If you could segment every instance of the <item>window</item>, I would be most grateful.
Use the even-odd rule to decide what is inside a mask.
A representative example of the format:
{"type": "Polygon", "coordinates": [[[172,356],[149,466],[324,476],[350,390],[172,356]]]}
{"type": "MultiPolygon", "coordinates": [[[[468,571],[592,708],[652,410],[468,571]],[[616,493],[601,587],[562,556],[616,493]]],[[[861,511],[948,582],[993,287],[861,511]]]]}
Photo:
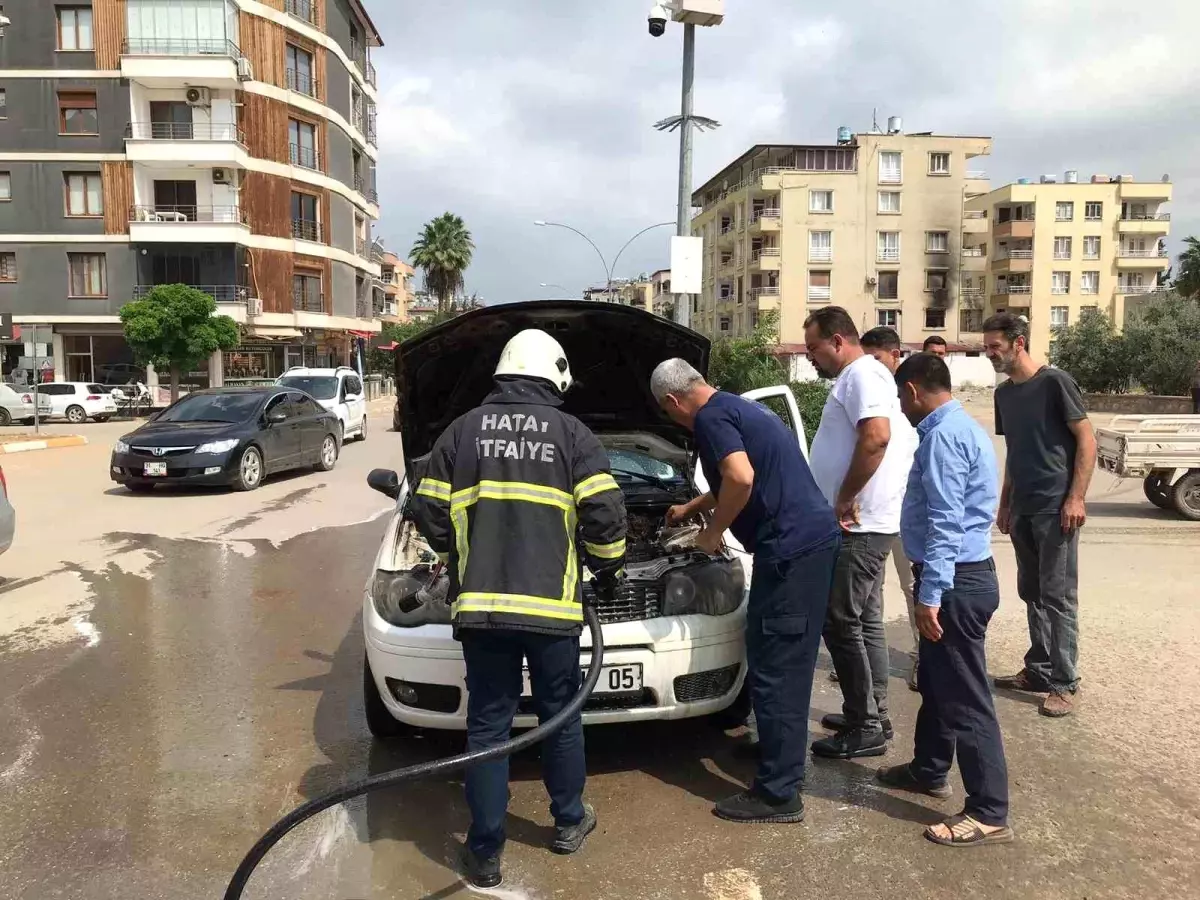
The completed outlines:
{"type": "Polygon", "coordinates": [[[192,54],[228,54],[231,48],[226,38],[236,38],[236,13],[229,22],[231,4],[224,0],[124,0],[127,37],[130,51],[136,54],[168,55],[182,51],[192,54]]]}
{"type": "Polygon", "coordinates": [[[288,89],[316,97],[316,86],[313,76],[313,58],[312,54],[291,44],[287,44],[285,52],[286,70],[286,82],[288,89]]]}
{"type": "Polygon", "coordinates": [[[808,300],[813,301],[828,301],[831,297],[831,273],[827,270],[810,270],[808,285],[808,300]]]}
{"type": "Polygon", "coordinates": [[[925,316],[924,328],[928,330],[940,330],[946,328],[946,310],[939,308],[927,308],[924,310],[925,316]]]}
{"type": "Polygon", "coordinates": [[[853,172],[856,168],[856,151],[852,149],[807,149],[802,151],[798,151],[796,161],[798,167],[805,171],[853,172]]]}
{"type": "Polygon", "coordinates": [[[1089,236],[1083,238],[1083,259],[1100,259],[1101,242],[1100,236],[1089,236]]]}
{"type": "Polygon", "coordinates": [[[902,182],[902,153],[893,151],[882,151],[879,157],[879,182],[883,184],[898,184],[902,182]]]}
{"type": "Polygon", "coordinates": [[[819,213],[829,213],[833,211],[833,191],[827,190],[812,190],[810,193],[810,212],[819,213]]]}
{"type": "Polygon", "coordinates": [[[324,303],[322,293],[322,283],[320,275],[293,274],[293,306],[295,310],[311,312],[324,312],[324,303]]]}
{"type": "Polygon", "coordinates": [[[298,239],[313,241],[321,241],[321,229],[318,217],[318,198],[313,195],[296,192],[292,192],[291,201],[293,225],[293,236],[298,239]]]}
{"type": "Polygon", "coordinates": [[[1081,273],[1080,290],[1081,294],[1099,294],[1099,271],[1085,271],[1081,273]]]}
{"type": "Polygon", "coordinates": [[[0,89],[0,119],[7,119],[6,89],[0,89]]]}
{"type": "Polygon", "coordinates": [[[88,7],[59,7],[57,11],[58,27],[58,49],[65,51],[93,50],[92,19],[92,9],[88,7]]]}
{"type": "Polygon", "coordinates": [[[102,182],[100,173],[85,173],[73,174],[69,173],[65,175],[66,195],[66,216],[100,216],[104,213],[102,182]]]}
{"type": "Polygon", "coordinates": [[[95,92],[60,92],[58,96],[60,133],[74,135],[98,135],[98,118],[96,96],[95,92]]]}
{"type": "Polygon", "coordinates": [[[1067,327],[1069,323],[1069,307],[1063,306],[1052,306],[1050,309],[1050,323],[1051,327],[1067,327]]]}
{"type": "Polygon", "coordinates": [[[810,261],[830,261],[832,257],[832,231],[812,231],[810,235],[809,257],[810,261]]]}
{"type": "Polygon", "coordinates": [[[314,170],[319,169],[319,158],[316,143],[316,127],[310,123],[289,119],[289,133],[290,159],[292,164],[314,170]]]}
{"type": "Polygon", "coordinates": [[[1068,294],[1070,290],[1070,272],[1060,271],[1056,271],[1052,273],[1052,294],[1068,294]]]}
{"type": "Polygon", "coordinates": [[[1085,220],[1092,221],[1098,221],[1102,220],[1103,206],[1102,202],[1085,202],[1085,220]]]}
{"type": "Polygon", "coordinates": [[[947,276],[947,271],[943,270],[926,270],[925,275],[925,291],[930,292],[937,292],[946,290],[947,276]]]}
{"type": "Polygon", "coordinates": [[[11,176],[9,172],[0,172],[0,201],[8,202],[12,200],[11,185],[11,176]]]}
{"type": "Polygon", "coordinates": [[[981,332],[984,319],[983,310],[973,309],[965,309],[960,311],[960,331],[965,332],[981,332]]]}
{"type": "Polygon", "coordinates": [[[106,280],[106,259],[104,254],[74,253],[68,255],[70,282],[70,297],[103,297],[107,295],[106,280]]]}
{"type": "Polygon", "coordinates": [[[721,316],[719,319],[719,330],[723,332],[728,332],[731,328],[731,316],[721,316]]]}
{"type": "Polygon", "coordinates": [[[1081,318],[1086,315],[1091,314],[1099,313],[1099,307],[1094,305],[1080,306],[1080,314],[1081,318]]]}
{"type": "Polygon", "coordinates": [[[878,194],[878,213],[897,214],[901,213],[901,193],[896,191],[880,191],[878,194]]]}
{"type": "Polygon", "coordinates": [[[881,271],[877,273],[877,300],[898,300],[898,271],[881,271]]]}
{"type": "Polygon", "coordinates": [[[1072,238],[1068,237],[1055,237],[1054,242],[1054,258],[1062,260],[1070,259],[1072,255],[1072,238]]]}
{"type": "Polygon", "coordinates": [[[0,253],[0,282],[17,282],[16,256],[13,252],[0,253]]]}
{"type": "Polygon", "coordinates": [[[876,325],[879,327],[886,327],[897,328],[899,325],[899,309],[878,309],[876,312],[876,325]]]}
{"type": "Polygon", "coordinates": [[[929,175],[951,175],[950,166],[951,154],[947,152],[934,152],[929,154],[929,175]]]}
{"type": "Polygon", "coordinates": [[[882,262],[899,262],[900,256],[900,232],[879,232],[877,236],[877,259],[882,262]]]}
{"type": "Polygon", "coordinates": [[[926,233],[926,253],[949,253],[949,233],[945,231],[932,231],[926,233]]]}
{"type": "Polygon", "coordinates": [[[1055,213],[1056,221],[1073,221],[1074,215],[1074,203],[1069,201],[1058,201],[1055,206],[1055,213]]]}

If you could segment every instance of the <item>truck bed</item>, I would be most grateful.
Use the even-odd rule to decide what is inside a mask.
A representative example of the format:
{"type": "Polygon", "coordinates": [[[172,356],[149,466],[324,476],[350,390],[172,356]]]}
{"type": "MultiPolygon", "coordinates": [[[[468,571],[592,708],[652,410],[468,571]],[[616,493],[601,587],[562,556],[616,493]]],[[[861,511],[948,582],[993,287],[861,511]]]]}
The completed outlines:
{"type": "Polygon", "coordinates": [[[1098,467],[1120,477],[1144,477],[1156,470],[1200,469],[1200,415],[1118,415],[1108,425],[1096,429],[1098,467]]]}

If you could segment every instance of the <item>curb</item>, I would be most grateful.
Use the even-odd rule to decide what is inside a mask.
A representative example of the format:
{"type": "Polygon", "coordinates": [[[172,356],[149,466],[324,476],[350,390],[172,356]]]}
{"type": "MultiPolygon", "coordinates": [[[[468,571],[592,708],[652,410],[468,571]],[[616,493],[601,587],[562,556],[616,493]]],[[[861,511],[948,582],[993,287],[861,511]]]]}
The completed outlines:
{"type": "Polygon", "coordinates": [[[39,440],[21,441],[16,441],[5,443],[0,443],[0,455],[12,454],[33,451],[79,446],[88,444],[86,437],[78,435],[68,435],[59,437],[51,437],[39,440]]]}

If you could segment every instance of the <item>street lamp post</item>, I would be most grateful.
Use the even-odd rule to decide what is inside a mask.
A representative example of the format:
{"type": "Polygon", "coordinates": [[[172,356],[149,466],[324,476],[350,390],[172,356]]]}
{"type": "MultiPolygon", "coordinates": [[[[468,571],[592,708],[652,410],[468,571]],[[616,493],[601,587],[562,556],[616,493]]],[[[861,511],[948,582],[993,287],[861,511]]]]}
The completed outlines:
{"type": "MultiPolygon", "coordinates": [[[[612,266],[609,266],[602,252],[594,241],[581,231],[569,225],[543,220],[535,220],[534,225],[541,227],[555,227],[564,228],[578,235],[588,242],[598,254],[604,267],[606,279],[606,302],[612,302],[612,285],[616,264],[625,250],[639,237],[653,229],[678,224],[673,222],[663,222],[648,226],[635,234],[620,248],[614,258],[612,266]]],[[[551,287],[556,286],[543,283],[541,287],[551,287]]]]}

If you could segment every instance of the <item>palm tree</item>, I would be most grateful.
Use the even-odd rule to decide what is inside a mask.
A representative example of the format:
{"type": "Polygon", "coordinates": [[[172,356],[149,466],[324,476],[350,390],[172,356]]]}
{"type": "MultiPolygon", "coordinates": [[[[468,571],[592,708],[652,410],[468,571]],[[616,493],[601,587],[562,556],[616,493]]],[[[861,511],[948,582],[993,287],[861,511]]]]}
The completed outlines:
{"type": "Polygon", "coordinates": [[[1175,280],[1174,285],[1179,294],[1188,298],[1200,299],[1200,238],[1189,236],[1184,239],[1185,249],[1178,257],[1179,273],[1175,280]]]}
{"type": "Polygon", "coordinates": [[[421,233],[410,252],[410,260],[413,266],[423,270],[426,289],[437,297],[439,315],[444,314],[450,310],[454,295],[464,285],[464,274],[472,259],[474,248],[473,239],[462,218],[449,211],[425,224],[421,233]]]}

